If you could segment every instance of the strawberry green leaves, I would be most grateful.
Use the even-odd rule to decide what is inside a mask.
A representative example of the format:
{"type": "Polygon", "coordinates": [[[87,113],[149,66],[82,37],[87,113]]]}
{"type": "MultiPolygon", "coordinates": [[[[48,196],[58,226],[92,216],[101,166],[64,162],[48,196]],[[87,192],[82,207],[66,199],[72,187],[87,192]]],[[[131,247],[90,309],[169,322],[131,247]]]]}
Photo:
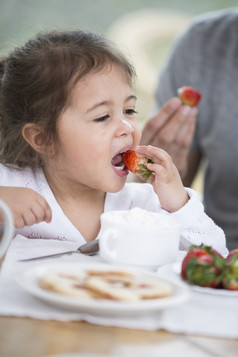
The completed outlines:
{"type": "MultiPolygon", "coordinates": [[[[152,171],[147,168],[144,164],[139,164],[140,169],[135,171],[137,172],[135,173],[141,174],[143,179],[146,181],[149,179],[152,173],[152,171]]],[[[150,158],[149,160],[148,158],[147,163],[153,163],[153,162],[150,158]]]]}

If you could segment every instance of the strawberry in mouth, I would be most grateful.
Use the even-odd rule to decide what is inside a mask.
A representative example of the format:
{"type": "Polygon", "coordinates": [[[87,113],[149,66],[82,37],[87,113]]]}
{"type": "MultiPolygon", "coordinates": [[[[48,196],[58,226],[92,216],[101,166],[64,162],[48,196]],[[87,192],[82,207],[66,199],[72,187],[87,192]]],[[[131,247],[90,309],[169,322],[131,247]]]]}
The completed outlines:
{"type": "Polygon", "coordinates": [[[122,158],[128,170],[136,174],[140,174],[141,178],[145,181],[147,181],[150,177],[153,172],[147,168],[147,164],[149,163],[153,163],[153,161],[136,153],[134,150],[128,150],[123,153],[122,154],[122,158]]]}
{"type": "Polygon", "coordinates": [[[111,163],[115,172],[118,176],[123,177],[128,175],[129,171],[126,166],[123,160],[123,152],[116,155],[112,158],[111,163]]]}

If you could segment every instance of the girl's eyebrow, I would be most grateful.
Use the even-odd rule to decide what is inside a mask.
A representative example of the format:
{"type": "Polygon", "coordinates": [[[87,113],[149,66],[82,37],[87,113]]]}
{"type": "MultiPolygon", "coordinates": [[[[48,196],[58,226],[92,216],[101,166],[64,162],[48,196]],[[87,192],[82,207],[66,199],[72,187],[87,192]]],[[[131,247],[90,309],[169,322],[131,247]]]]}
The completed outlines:
{"type": "MultiPolygon", "coordinates": [[[[95,104],[86,111],[86,113],[87,113],[99,107],[105,105],[107,105],[111,102],[109,101],[103,101],[95,104]]],[[[131,95],[127,97],[125,101],[125,102],[129,102],[131,100],[135,100],[136,102],[137,98],[135,95],[131,95]]]]}

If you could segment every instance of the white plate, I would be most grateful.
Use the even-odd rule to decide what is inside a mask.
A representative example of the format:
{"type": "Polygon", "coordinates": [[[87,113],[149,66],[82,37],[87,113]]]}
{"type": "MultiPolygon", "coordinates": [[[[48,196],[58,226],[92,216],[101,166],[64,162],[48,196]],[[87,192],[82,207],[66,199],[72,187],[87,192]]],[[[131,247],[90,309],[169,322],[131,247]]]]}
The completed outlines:
{"type": "MultiPolygon", "coordinates": [[[[185,282],[191,289],[191,290],[199,293],[208,294],[214,295],[221,296],[238,297],[238,291],[234,291],[226,289],[219,289],[203,287],[195,285],[189,284],[185,282]]],[[[180,277],[181,281],[183,281],[181,277],[180,276],[181,267],[181,263],[176,263],[172,265],[173,272],[174,271],[180,277]]]]}
{"type": "Polygon", "coordinates": [[[185,283],[176,283],[166,279],[159,277],[154,273],[147,272],[136,269],[132,269],[114,265],[102,264],[90,264],[70,263],[67,262],[63,263],[56,263],[35,265],[21,271],[16,276],[16,282],[25,290],[32,295],[46,302],[62,308],[64,308],[80,312],[86,312],[99,315],[120,315],[124,313],[127,315],[142,314],[171,307],[184,302],[189,298],[189,290],[185,283]],[[118,269],[129,272],[137,272],[141,278],[152,278],[158,281],[166,281],[171,283],[173,287],[173,294],[169,297],[164,298],[147,300],[136,302],[126,302],[106,300],[89,300],[85,301],[75,298],[45,290],[39,286],[39,280],[45,273],[55,271],[73,272],[80,271],[81,273],[86,269],[91,269],[95,269],[118,270],[118,269]]]}
{"type": "Polygon", "coordinates": [[[191,289],[196,292],[206,294],[210,294],[220,296],[238,297],[238,291],[236,291],[225,289],[221,289],[209,288],[197,286],[190,285],[191,289]]]}

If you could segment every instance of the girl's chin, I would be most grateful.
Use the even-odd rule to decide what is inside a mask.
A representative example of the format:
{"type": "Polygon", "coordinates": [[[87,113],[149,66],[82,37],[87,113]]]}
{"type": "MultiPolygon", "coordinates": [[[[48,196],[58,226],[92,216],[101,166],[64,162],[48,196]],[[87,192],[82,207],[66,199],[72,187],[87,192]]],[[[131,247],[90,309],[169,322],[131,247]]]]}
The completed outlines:
{"type": "Polygon", "coordinates": [[[127,176],[123,176],[125,177],[117,177],[116,179],[112,180],[110,184],[108,186],[107,192],[115,193],[121,191],[125,185],[127,180],[127,176]]]}

